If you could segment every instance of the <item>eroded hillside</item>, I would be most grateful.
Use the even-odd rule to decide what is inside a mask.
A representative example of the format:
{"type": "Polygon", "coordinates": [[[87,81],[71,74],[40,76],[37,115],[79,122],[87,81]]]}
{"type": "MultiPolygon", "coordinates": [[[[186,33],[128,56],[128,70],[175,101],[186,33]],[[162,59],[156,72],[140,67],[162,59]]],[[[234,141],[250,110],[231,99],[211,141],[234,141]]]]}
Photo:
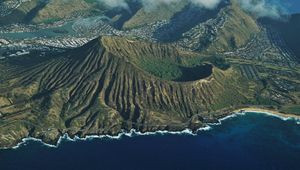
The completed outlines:
{"type": "MultiPolygon", "coordinates": [[[[134,128],[141,131],[151,131],[160,129],[179,130],[189,127],[194,128],[202,127],[204,119],[211,119],[224,113],[212,114],[214,111],[241,104],[247,101],[247,96],[253,95],[251,91],[247,91],[243,86],[242,79],[237,71],[232,68],[221,70],[213,65],[211,74],[206,78],[193,81],[170,81],[154,75],[140,67],[137,62],[142,59],[154,57],[172,60],[176,63],[184,61],[186,57],[195,58],[199,56],[178,50],[175,47],[131,40],[115,37],[105,37],[95,40],[80,48],[57,55],[57,57],[24,67],[19,66],[14,69],[10,69],[8,74],[2,80],[0,91],[1,95],[1,130],[2,136],[1,145],[11,145],[27,135],[38,137],[50,142],[56,141],[62,133],[76,134],[82,136],[89,134],[115,134],[124,129],[134,128]]],[[[13,68],[15,63],[11,62],[9,68],[13,68]]],[[[5,69],[6,63],[1,67],[5,69]]]]}

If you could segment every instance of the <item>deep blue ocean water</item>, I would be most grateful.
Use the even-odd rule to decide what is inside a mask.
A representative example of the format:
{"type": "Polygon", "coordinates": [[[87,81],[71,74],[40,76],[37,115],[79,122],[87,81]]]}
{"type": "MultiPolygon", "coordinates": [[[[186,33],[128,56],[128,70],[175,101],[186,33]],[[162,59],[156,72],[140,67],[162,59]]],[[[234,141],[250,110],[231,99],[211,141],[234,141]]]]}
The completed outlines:
{"type": "Polygon", "coordinates": [[[278,118],[256,113],[249,113],[244,116],[239,116],[223,121],[222,125],[214,126],[208,131],[200,131],[197,136],[187,135],[156,135],[127,137],[125,136],[118,140],[105,138],[86,141],[78,141],[74,142],[63,140],[58,148],[51,148],[44,145],[39,142],[31,141],[23,144],[17,149],[0,150],[0,170],[6,170],[14,169],[17,170],[54,170],[61,169],[66,170],[99,169],[123,169],[136,170],[149,169],[153,170],[160,169],[168,169],[172,170],[181,169],[245,169],[253,170],[266,169],[272,169],[293,170],[300,169],[300,124],[293,120],[284,121],[278,118]]]}
{"type": "Polygon", "coordinates": [[[289,9],[290,13],[300,13],[300,0],[286,0],[285,2],[283,1],[285,3],[287,3],[288,11],[289,9]]]}

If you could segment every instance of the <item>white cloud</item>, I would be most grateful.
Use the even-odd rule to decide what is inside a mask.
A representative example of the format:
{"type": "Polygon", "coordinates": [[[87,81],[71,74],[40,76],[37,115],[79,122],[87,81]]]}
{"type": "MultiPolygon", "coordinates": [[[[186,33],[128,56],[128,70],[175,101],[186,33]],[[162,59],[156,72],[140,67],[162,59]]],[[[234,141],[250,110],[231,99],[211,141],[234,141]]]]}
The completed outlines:
{"type": "MultiPolygon", "coordinates": [[[[209,9],[213,9],[213,8],[217,7],[217,5],[222,1],[220,0],[187,0],[189,1],[196,5],[209,9]]],[[[186,0],[141,0],[144,6],[147,7],[154,7],[158,6],[162,4],[167,4],[167,5],[171,4],[175,2],[184,1],[188,1],[186,0]]]]}
{"type": "Polygon", "coordinates": [[[243,9],[252,13],[258,17],[267,17],[276,19],[281,18],[282,14],[284,14],[286,11],[282,4],[281,4],[279,0],[239,0],[239,2],[240,4],[243,9]]]}
{"type": "Polygon", "coordinates": [[[152,10],[156,8],[161,5],[172,5],[170,4],[175,3],[179,1],[180,0],[140,0],[142,4],[146,10],[152,10]]]}
{"type": "MultiPolygon", "coordinates": [[[[136,0],[141,2],[145,8],[149,9],[153,9],[157,7],[162,4],[169,5],[176,2],[184,1],[188,1],[196,5],[200,6],[204,8],[210,9],[214,9],[222,0],[136,0]]],[[[115,7],[128,8],[128,4],[127,4],[126,0],[97,0],[101,3],[103,3],[109,7],[113,8],[115,7]]]]}
{"type": "Polygon", "coordinates": [[[202,7],[209,9],[213,9],[217,7],[221,1],[222,0],[191,0],[191,2],[202,7]]]}
{"type": "MultiPolygon", "coordinates": [[[[247,11],[252,13],[258,17],[263,17],[280,18],[282,14],[286,12],[284,7],[283,6],[282,0],[237,0],[242,8],[247,11]]],[[[148,10],[152,10],[163,4],[166,5],[171,5],[174,3],[183,1],[187,1],[192,3],[198,6],[208,9],[213,9],[217,7],[221,2],[226,0],[97,0],[101,3],[103,3],[107,6],[112,8],[116,7],[120,7],[126,9],[130,8],[129,7],[127,2],[130,1],[140,1],[144,7],[148,10]]]]}
{"type": "Polygon", "coordinates": [[[127,2],[124,0],[97,0],[101,3],[103,3],[107,6],[111,8],[119,7],[122,8],[127,9],[129,8],[127,2]]]}

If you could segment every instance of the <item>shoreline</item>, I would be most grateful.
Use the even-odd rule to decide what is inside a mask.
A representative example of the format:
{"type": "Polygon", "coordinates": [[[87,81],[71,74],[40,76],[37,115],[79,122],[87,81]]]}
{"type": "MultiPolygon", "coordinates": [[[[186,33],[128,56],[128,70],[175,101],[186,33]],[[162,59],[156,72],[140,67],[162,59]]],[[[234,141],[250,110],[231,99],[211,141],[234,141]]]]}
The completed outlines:
{"type": "Polygon", "coordinates": [[[233,111],[233,113],[239,113],[243,112],[250,113],[258,113],[267,115],[279,118],[283,120],[288,120],[292,119],[296,120],[300,120],[300,115],[292,114],[288,114],[282,113],[279,111],[268,109],[260,108],[250,107],[246,107],[248,108],[244,108],[238,109],[233,111]]]}
{"type": "MultiPolygon", "coordinates": [[[[27,137],[22,139],[22,142],[20,142],[16,145],[17,146],[0,148],[0,150],[17,149],[28,141],[36,141],[48,147],[54,148],[58,148],[63,140],[72,141],[72,142],[79,141],[87,141],[95,139],[105,139],[118,140],[123,138],[121,137],[130,137],[141,136],[156,135],[160,134],[161,135],[169,134],[174,135],[189,135],[193,136],[197,135],[197,133],[193,133],[190,129],[185,129],[181,131],[174,131],[160,130],[152,132],[141,132],[134,130],[136,129],[132,129],[128,132],[124,132],[126,131],[121,132],[117,135],[114,136],[110,135],[88,135],[82,138],[76,136],[73,138],[69,137],[68,133],[61,136],[60,136],[56,144],[55,145],[43,142],[42,140],[37,138],[31,137],[27,137]]],[[[200,128],[195,132],[202,131],[206,131],[211,129],[211,127],[210,126],[207,126],[200,128]]]]}
{"type": "Polygon", "coordinates": [[[213,126],[217,126],[221,125],[223,121],[239,116],[243,116],[250,113],[254,113],[266,115],[278,118],[284,121],[291,120],[293,120],[300,121],[300,115],[288,114],[281,113],[278,111],[266,109],[258,108],[254,108],[249,107],[249,108],[236,109],[230,114],[226,116],[219,119],[217,123],[207,123],[207,125],[198,129],[194,132],[193,131],[189,129],[185,129],[181,131],[174,131],[160,130],[152,132],[140,132],[134,129],[131,129],[131,130],[127,132],[123,131],[119,133],[120,134],[114,136],[110,135],[88,135],[82,138],[75,136],[74,138],[70,138],[68,134],[63,134],[65,135],[60,136],[56,144],[51,144],[43,142],[42,140],[37,138],[31,137],[27,137],[22,139],[21,142],[17,143],[16,146],[10,147],[6,147],[0,148],[0,150],[17,149],[28,141],[36,141],[41,143],[42,145],[53,148],[58,148],[63,140],[72,141],[72,142],[79,141],[86,141],[96,139],[107,139],[118,140],[124,137],[146,136],[149,135],[159,135],[157,134],[163,135],[167,134],[174,135],[187,135],[196,136],[199,131],[207,131],[213,128],[211,127],[213,126]]]}

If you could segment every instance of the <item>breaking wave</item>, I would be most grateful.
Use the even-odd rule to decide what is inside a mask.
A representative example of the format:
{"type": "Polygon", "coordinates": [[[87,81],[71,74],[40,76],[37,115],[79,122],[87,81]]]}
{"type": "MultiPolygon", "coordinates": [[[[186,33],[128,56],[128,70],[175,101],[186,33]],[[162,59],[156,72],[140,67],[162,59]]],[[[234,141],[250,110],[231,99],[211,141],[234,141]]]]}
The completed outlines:
{"type": "MultiPolygon", "coordinates": [[[[218,120],[218,123],[208,123],[205,127],[199,128],[194,134],[190,129],[186,129],[182,131],[173,131],[161,130],[153,132],[145,132],[145,133],[137,131],[133,129],[128,132],[124,131],[115,136],[107,135],[88,135],[82,138],[75,136],[74,138],[70,138],[68,134],[64,134],[64,135],[60,137],[56,145],[47,144],[40,139],[29,137],[22,139],[22,142],[19,143],[15,146],[11,148],[13,149],[17,149],[22,146],[27,144],[27,142],[32,141],[39,142],[48,147],[55,148],[59,147],[62,141],[70,141],[74,142],[79,141],[89,141],[95,139],[109,139],[118,140],[123,138],[121,137],[134,137],[138,136],[155,135],[186,135],[197,136],[197,133],[203,131],[207,131],[213,129],[213,126],[217,126],[221,125],[223,121],[225,121],[229,119],[235,118],[239,116],[243,116],[247,114],[252,114],[254,113],[278,118],[284,121],[286,121],[290,120],[295,121],[296,124],[300,125],[300,120],[299,118],[289,117],[284,117],[274,114],[267,112],[239,112],[227,116],[218,120]]],[[[8,148],[2,148],[5,149],[10,149],[8,148]]]]}

